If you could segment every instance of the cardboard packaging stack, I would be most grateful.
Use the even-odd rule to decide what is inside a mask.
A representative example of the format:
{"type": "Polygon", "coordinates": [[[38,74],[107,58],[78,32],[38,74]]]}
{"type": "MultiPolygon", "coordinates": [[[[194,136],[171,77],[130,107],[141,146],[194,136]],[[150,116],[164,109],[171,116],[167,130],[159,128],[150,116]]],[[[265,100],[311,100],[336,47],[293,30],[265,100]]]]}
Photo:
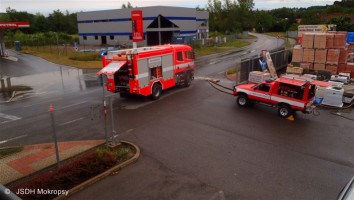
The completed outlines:
{"type": "Polygon", "coordinates": [[[351,77],[354,77],[354,63],[350,63],[350,59],[353,54],[354,48],[354,43],[346,44],[347,32],[332,32],[325,33],[304,33],[303,36],[301,45],[297,45],[294,47],[292,65],[299,66],[304,69],[315,70],[315,71],[322,70],[330,70],[333,76],[341,72],[351,73],[351,77]]]}
{"type": "Polygon", "coordinates": [[[263,72],[259,71],[253,71],[249,73],[249,82],[258,83],[260,83],[271,78],[270,73],[263,72]]]}

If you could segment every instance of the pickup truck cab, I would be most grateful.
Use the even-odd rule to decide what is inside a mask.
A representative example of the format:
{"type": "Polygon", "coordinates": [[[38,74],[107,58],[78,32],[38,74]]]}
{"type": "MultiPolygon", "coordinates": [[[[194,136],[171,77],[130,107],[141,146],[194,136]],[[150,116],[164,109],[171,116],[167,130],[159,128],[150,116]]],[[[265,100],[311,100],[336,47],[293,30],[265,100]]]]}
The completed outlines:
{"type": "Polygon", "coordinates": [[[311,113],[311,107],[314,101],[315,92],[316,86],[309,81],[281,77],[275,80],[267,80],[262,82],[258,84],[254,83],[249,83],[235,86],[233,94],[237,97],[237,104],[242,107],[251,105],[252,103],[257,102],[279,108],[278,109],[278,113],[280,116],[285,118],[291,115],[296,111],[301,111],[305,113],[311,113]]]}

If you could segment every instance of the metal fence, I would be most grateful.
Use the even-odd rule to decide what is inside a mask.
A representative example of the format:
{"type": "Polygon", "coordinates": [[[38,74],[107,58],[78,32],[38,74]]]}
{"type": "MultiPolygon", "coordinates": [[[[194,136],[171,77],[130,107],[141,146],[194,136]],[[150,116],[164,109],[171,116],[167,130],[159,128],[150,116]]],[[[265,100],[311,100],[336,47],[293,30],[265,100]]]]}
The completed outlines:
{"type": "MultiPolygon", "coordinates": [[[[257,56],[246,59],[241,60],[241,65],[239,69],[237,77],[238,77],[237,81],[237,85],[239,83],[247,82],[248,81],[249,73],[252,71],[261,71],[261,67],[262,55],[258,55],[260,56],[257,56]]],[[[281,50],[276,50],[272,52],[270,52],[271,57],[273,61],[274,66],[277,71],[280,71],[286,67],[288,63],[290,54],[290,50],[288,49],[285,49],[281,50]]]]}
{"type": "Polygon", "coordinates": [[[297,39],[298,35],[298,31],[287,31],[286,33],[289,38],[293,38],[297,39]]]}

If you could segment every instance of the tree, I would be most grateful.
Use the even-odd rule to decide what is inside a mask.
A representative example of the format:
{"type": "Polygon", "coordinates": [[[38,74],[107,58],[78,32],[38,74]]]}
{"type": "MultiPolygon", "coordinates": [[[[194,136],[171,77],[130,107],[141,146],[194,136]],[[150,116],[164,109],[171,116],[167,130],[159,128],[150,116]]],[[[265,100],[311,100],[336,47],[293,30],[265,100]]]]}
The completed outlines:
{"type": "Polygon", "coordinates": [[[47,20],[42,14],[38,13],[36,15],[34,24],[32,25],[34,29],[35,32],[45,32],[49,31],[50,28],[47,20]]]}
{"type": "Polygon", "coordinates": [[[336,30],[339,31],[344,31],[353,32],[354,30],[354,23],[353,25],[351,17],[347,16],[340,16],[338,17],[332,18],[325,23],[330,24],[335,24],[337,25],[336,30]]]}
{"type": "Polygon", "coordinates": [[[129,1],[126,6],[124,3],[123,3],[121,7],[122,9],[129,8],[133,8],[133,7],[129,1]]]}
{"type": "Polygon", "coordinates": [[[254,22],[255,24],[254,26],[257,32],[262,33],[267,32],[271,29],[272,25],[273,17],[268,12],[264,11],[257,11],[259,12],[255,12],[254,22]]]}
{"type": "Polygon", "coordinates": [[[133,7],[129,1],[127,4],[127,8],[133,8],[133,7]]]}
{"type": "Polygon", "coordinates": [[[65,17],[63,13],[58,9],[58,10],[52,12],[54,13],[49,14],[48,21],[50,25],[50,30],[56,32],[66,32],[65,19],[65,17]]]}
{"type": "MultiPolygon", "coordinates": [[[[27,12],[21,11],[19,12],[14,9],[11,9],[9,6],[6,10],[7,19],[12,22],[28,22],[31,24],[33,24],[35,20],[35,16],[34,15],[27,12]]],[[[29,28],[23,29],[23,32],[26,33],[34,33],[34,31],[33,27],[31,27],[29,28]]],[[[11,31],[13,31],[12,29],[11,31]]]]}
{"type": "Polygon", "coordinates": [[[317,11],[319,10],[312,10],[304,12],[302,19],[301,24],[308,25],[312,25],[321,24],[322,22],[320,16],[319,17],[320,13],[317,11]]]}

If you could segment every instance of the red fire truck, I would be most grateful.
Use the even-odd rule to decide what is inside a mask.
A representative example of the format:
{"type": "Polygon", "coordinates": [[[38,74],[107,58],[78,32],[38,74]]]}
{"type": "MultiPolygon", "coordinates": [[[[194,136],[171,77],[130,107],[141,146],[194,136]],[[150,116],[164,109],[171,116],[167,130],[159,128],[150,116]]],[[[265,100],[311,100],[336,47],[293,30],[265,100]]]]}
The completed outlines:
{"type": "Polygon", "coordinates": [[[102,74],[104,79],[107,78],[105,85],[108,91],[115,93],[119,92],[122,98],[128,94],[137,94],[145,96],[151,96],[154,100],[159,99],[163,90],[178,85],[189,86],[194,78],[194,53],[191,47],[187,45],[159,45],[161,46],[145,47],[125,50],[109,51],[106,56],[102,56],[103,68],[98,74],[102,74]]]}
{"type": "Polygon", "coordinates": [[[255,102],[260,102],[260,103],[276,107],[278,108],[278,114],[282,117],[287,117],[291,115],[296,111],[301,111],[305,113],[310,113],[312,104],[314,100],[316,85],[316,81],[304,80],[299,79],[294,77],[293,78],[281,77],[275,80],[268,80],[258,84],[254,83],[243,84],[234,87],[234,95],[239,97],[237,99],[237,104],[242,107],[250,105],[255,102]]]}

